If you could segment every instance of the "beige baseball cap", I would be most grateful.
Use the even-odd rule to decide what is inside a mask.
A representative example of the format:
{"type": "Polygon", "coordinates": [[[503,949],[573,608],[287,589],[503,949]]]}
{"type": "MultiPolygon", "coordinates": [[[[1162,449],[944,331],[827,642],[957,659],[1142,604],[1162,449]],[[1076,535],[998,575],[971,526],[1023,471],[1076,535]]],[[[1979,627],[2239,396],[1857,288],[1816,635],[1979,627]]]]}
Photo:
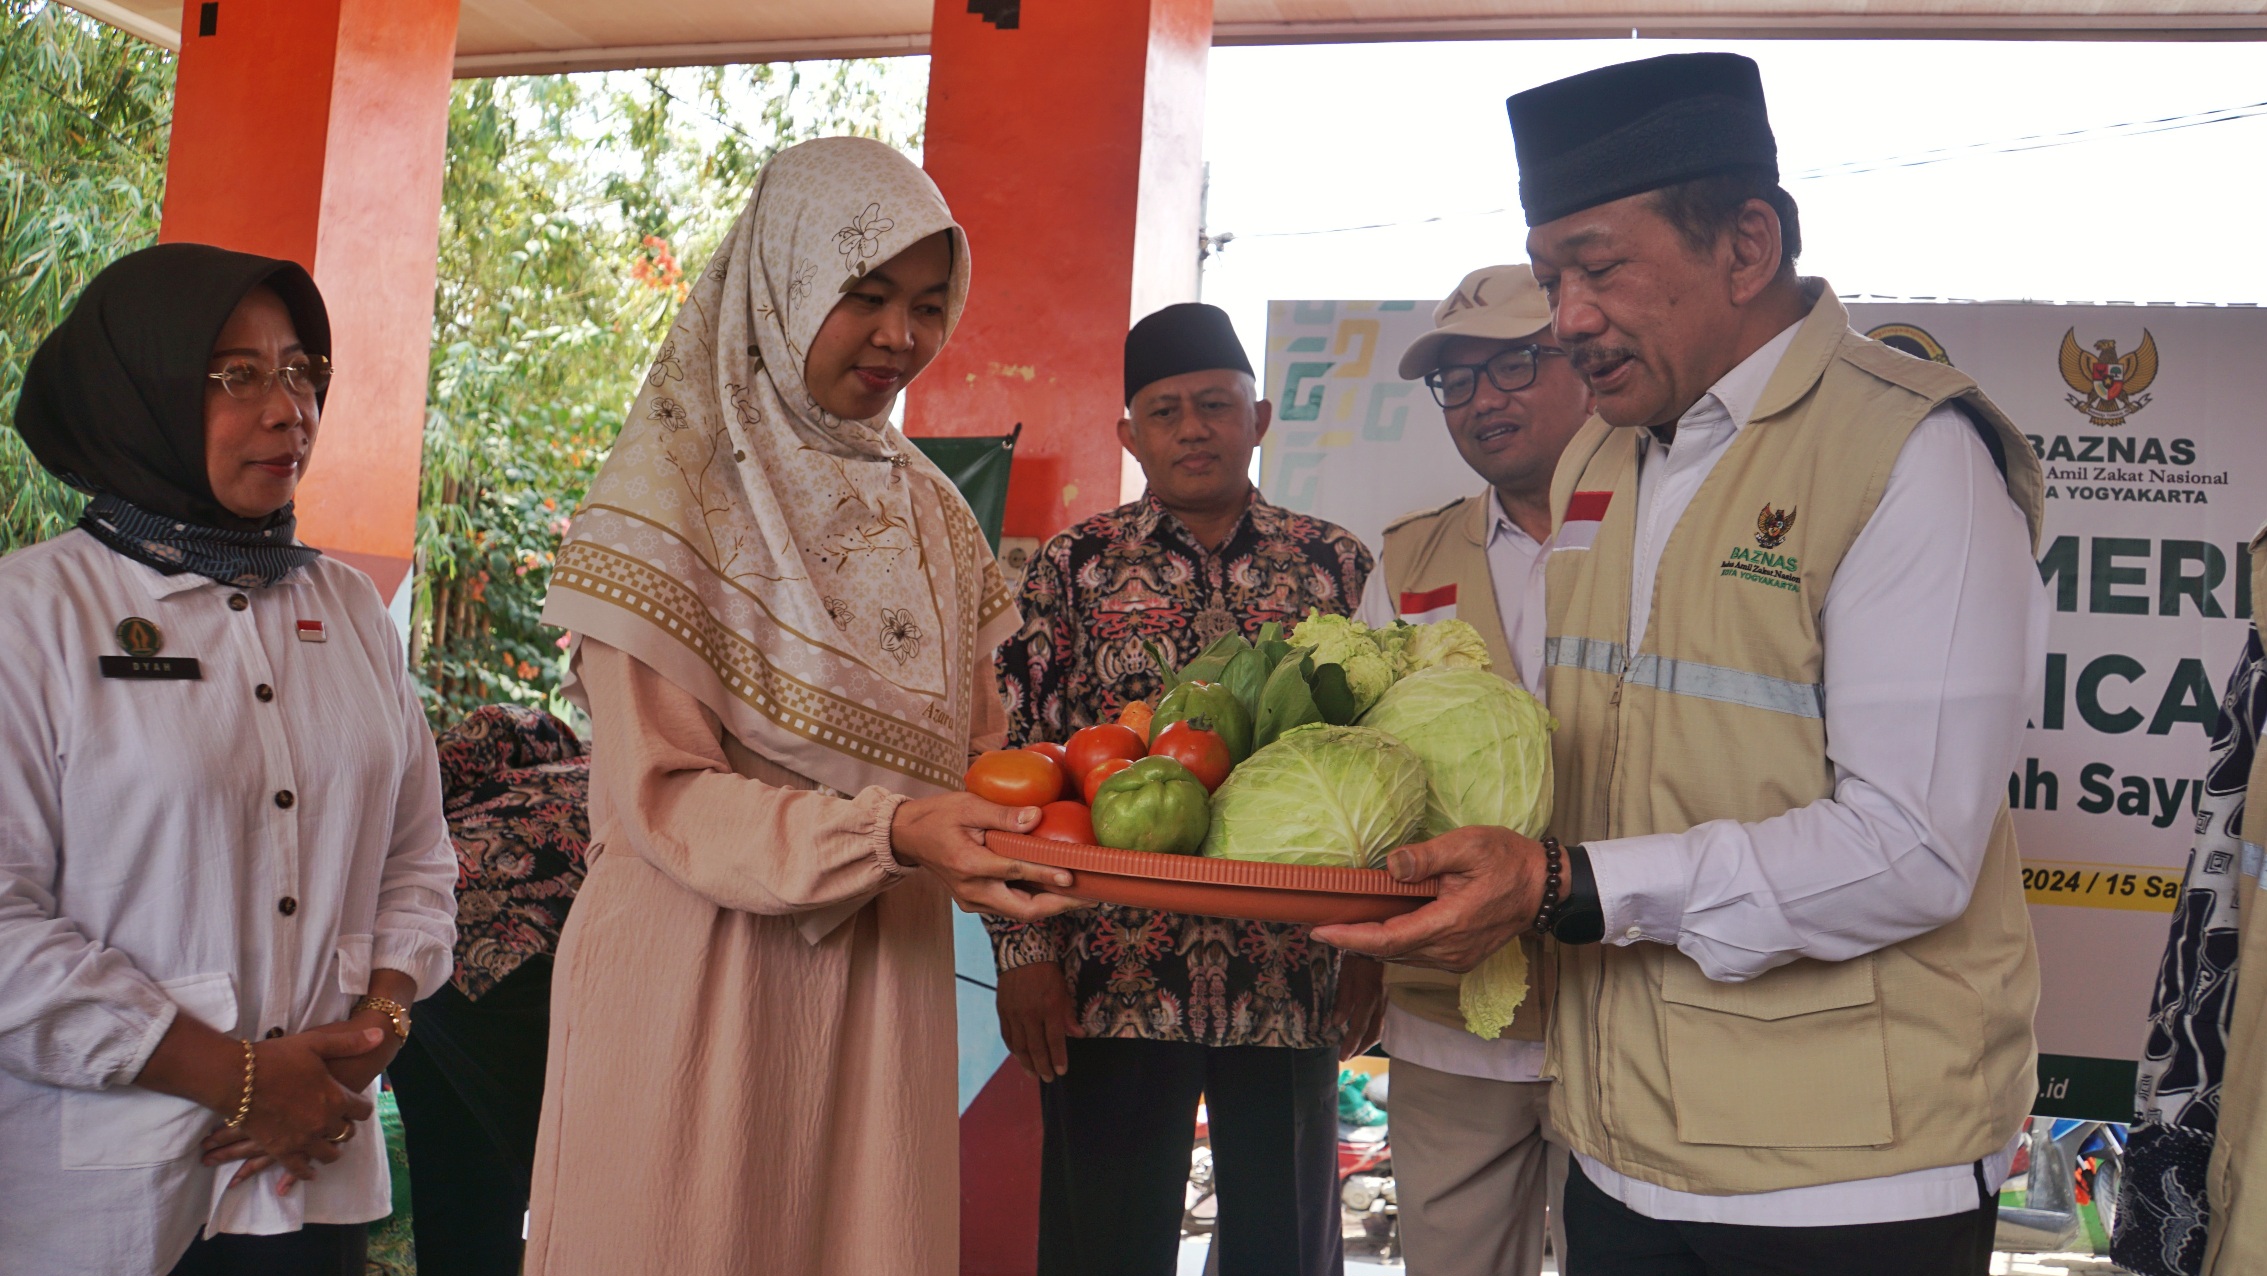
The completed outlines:
{"type": "Polygon", "coordinates": [[[1420,378],[1438,367],[1440,348],[1458,336],[1492,340],[1516,340],[1534,335],[1550,326],[1552,319],[1550,304],[1528,264],[1486,266],[1467,275],[1452,294],[1437,305],[1433,314],[1434,329],[1415,340],[1401,356],[1397,370],[1404,381],[1420,378]]]}

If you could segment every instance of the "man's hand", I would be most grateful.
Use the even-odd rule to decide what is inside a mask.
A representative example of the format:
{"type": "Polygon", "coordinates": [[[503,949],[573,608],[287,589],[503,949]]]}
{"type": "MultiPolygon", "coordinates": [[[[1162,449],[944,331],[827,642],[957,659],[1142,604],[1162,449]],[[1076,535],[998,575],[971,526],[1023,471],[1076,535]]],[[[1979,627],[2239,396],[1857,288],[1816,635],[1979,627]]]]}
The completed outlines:
{"type": "Polygon", "coordinates": [[[1541,844],[1501,826],[1471,826],[1392,851],[1386,867],[1398,881],[1439,878],[1438,898],[1415,910],[1380,923],[1318,927],[1312,933],[1315,939],[1346,950],[1401,964],[1465,972],[1531,926],[1542,901],[1546,857],[1541,844]]]}
{"type": "Polygon", "coordinates": [[[1343,1062],[1364,1053],[1380,1041],[1386,1005],[1382,965],[1368,958],[1348,953],[1342,960],[1334,1003],[1326,1022],[1340,1034],[1339,1057],[1343,1062]]]}
{"type": "Polygon", "coordinates": [[[1078,1023],[1071,993],[1059,962],[1043,960],[1000,972],[997,987],[997,1005],[1003,1038],[1013,1058],[1034,1080],[1052,1081],[1068,1072],[1066,1038],[1086,1035],[1078,1023]]]}
{"type": "Polygon", "coordinates": [[[1008,859],[990,850],[982,839],[988,830],[1023,832],[1036,825],[1041,815],[1037,807],[1012,808],[999,806],[967,793],[953,793],[905,801],[896,808],[890,831],[893,852],[900,862],[929,869],[948,889],[964,911],[987,913],[1029,923],[1090,905],[1049,891],[1025,892],[1010,888],[1009,881],[1031,882],[1060,889],[1070,885],[1073,877],[1065,870],[1008,859]]]}

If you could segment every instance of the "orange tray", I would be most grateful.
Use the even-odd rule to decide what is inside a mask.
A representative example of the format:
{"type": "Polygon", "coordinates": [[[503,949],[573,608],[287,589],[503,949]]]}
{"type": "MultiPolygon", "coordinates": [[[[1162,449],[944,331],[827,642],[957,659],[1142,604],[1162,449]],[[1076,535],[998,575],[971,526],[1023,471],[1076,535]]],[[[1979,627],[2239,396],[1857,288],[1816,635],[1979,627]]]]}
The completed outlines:
{"type": "Polygon", "coordinates": [[[1004,856],[1070,870],[1074,882],[1064,893],[1082,899],[1206,916],[1315,925],[1380,921],[1415,909],[1438,893],[1435,882],[1401,883],[1385,871],[1243,861],[1106,848],[1043,839],[996,830],[986,835],[987,846],[1004,856]]]}

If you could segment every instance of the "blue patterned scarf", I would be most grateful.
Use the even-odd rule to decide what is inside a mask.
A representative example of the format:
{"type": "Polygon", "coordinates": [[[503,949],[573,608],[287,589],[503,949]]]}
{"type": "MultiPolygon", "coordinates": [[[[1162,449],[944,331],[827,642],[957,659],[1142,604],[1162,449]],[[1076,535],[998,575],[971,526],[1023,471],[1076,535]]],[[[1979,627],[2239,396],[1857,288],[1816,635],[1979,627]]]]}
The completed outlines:
{"type": "Polygon", "coordinates": [[[321,555],[319,550],[296,543],[295,523],[288,506],[265,529],[252,531],[227,530],[174,520],[149,512],[114,494],[98,493],[90,500],[77,525],[116,552],[168,575],[192,572],[223,584],[247,589],[271,585],[296,568],[308,565],[321,555]]]}
{"type": "Polygon", "coordinates": [[[2138,1075],[2137,1122],[2130,1133],[2111,1255],[2121,1267],[2144,1276],[2195,1276],[2200,1271],[2209,1227],[2205,1174],[2216,1133],[2238,959],[2239,913],[2260,870],[2258,835],[2245,836],[2246,785],[2267,716],[2267,657],[2255,624],[2221,707],[2195,842],[2174,913],[2150,1009],[2150,1031],[2138,1075]]]}

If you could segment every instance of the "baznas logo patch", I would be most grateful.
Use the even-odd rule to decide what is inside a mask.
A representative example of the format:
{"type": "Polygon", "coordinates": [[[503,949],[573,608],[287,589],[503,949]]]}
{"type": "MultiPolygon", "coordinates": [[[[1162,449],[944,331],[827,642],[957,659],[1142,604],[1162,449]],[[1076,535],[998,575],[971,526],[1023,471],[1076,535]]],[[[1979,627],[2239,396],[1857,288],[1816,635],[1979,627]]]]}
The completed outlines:
{"type": "Polygon", "coordinates": [[[2108,427],[2122,425],[2129,416],[2148,405],[2152,397],[2146,393],[2158,372],[2158,352],[2151,333],[2145,329],[2139,346],[2121,356],[2113,339],[2095,340],[2092,355],[2081,348],[2072,329],[2067,331],[2058,355],[2061,374],[2074,394],[2065,396],[2067,404],[2087,415],[2094,425],[2108,427]]]}
{"type": "Polygon", "coordinates": [[[1764,549],[1775,549],[1784,542],[1797,517],[1798,509],[1775,510],[1767,502],[1761,509],[1757,522],[1756,543],[1764,549]]]}

